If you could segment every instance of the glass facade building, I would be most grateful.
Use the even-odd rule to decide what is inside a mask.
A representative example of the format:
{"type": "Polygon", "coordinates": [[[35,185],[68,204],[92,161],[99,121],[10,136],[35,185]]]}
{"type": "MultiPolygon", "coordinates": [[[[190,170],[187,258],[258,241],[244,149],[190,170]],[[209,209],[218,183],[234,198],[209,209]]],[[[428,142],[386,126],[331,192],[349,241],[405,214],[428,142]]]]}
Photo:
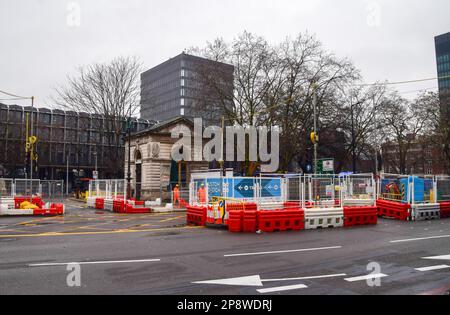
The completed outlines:
{"type": "MultiPolygon", "coordinates": [[[[69,169],[69,183],[78,177],[92,177],[92,171],[97,167],[102,178],[115,176],[123,172],[125,145],[126,120],[121,121],[123,125],[119,132],[112,132],[111,121],[99,115],[41,108],[35,108],[33,113],[34,127],[34,134],[38,139],[36,150],[38,156],[37,169],[34,176],[41,179],[58,180],[66,179],[67,171],[69,169]]],[[[25,142],[27,126],[26,122],[31,120],[31,107],[0,104],[0,176],[7,177],[25,177],[26,171],[26,164],[25,142]]],[[[134,119],[132,132],[143,131],[154,124],[148,120],[134,119]]]]}
{"type": "Polygon", "coordinates": [[[206,117],[204,109],[207,108],[207,113],[212,114],[212,121],[219,121],[222,114],[222,107],[214,97],[205,93],[208,89],[203,85],[203,79],[199,79],[199,72],[210,71],[215,74],[219,73],[223,87],[227,94],[233,94],[233,84],[234,66],[182,53],[179,55],[141,74],[141,118],[157,121],[167,121],[181,116],[192,117],[202,117],[210,121],[211,117],[206,117]]]}
{"type": "Polygon", "coordinates": [[[438,77],[439,91],[443,108],[443,113],[448,115],[446,116],[450,119],[450,33],[448,33],[435,37],[436,54],[438,77]]]}

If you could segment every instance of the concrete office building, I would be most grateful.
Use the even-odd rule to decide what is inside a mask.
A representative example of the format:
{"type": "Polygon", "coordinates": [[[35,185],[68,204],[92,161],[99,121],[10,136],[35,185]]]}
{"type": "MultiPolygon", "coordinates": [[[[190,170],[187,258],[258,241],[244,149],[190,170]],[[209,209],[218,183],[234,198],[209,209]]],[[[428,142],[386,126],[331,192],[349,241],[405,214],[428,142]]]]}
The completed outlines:
{"type": "MultiPolygon", "coordinates": [[[[34,178],[53,180],[65,180],[69,169],[69,188],[77,178],[92,177],[92,172],[97,167],[101,178],[115,177],[120,173],[123,178],[125,156],[125,126],[121,134],[108,131],[108,122],[103,116],[79,112],[34,108],[34,134],[38,139],[36,147],[38,158],[34,178]]],[[[26,162],[25,149],[26,127],[26,116],[30,117],[31,107],[0,104],[0,177],[25,178],[26,162]]],[[[134,119],[132,131],[138,132],[151,127],[154,123],[148,120],[134,119]]],[[[122,122],[126,127],[126,120],[122,122]]]]}
{"type": "Polygon", "coordinates": [[[436,56],[437,62],[437,66],[439,81],[439,92],[441,97],[442,109],[444,115],[447,115],[444,118],[450,119],[450,32],[436,37],[435,38],[436,56]]]}
{"type": "Polygon", "coordinates": [[[223,112],[223,101],[213,96],[213,93],[208,93],[208,89],[204,83],[204,73],[209,72],[220,76],[221,89],[225,94],[232,95],[233,91],[233,80],[234,66],[182,53],[175,57],[141,74],[141,118],[158,121],[167,121],[181,116],[190,117],[202,117],[208,122],[218,122],[223,112]]]}

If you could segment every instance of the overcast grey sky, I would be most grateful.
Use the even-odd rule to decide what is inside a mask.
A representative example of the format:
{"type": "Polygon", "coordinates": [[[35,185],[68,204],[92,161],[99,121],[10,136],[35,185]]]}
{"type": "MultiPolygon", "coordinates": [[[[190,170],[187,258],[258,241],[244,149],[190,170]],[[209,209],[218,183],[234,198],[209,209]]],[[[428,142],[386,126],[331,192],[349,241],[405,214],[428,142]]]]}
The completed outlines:
{"type": "MultiPolygon", "coordinates": [[[[36,95],[38,106],[52,106],[49,96],[53,93],[53,88],[65,82],[67,74],[73,73],[76,67],[97,62],[106,62],[119,55],[138,55],[146,68],[150,68],[192,46],[202,46],[208,40],[221,37],[229,41],[245,30],[265,37],[273,43],[305,31],[315,34],[327,49],[342,57],[349,57],[362,72],[366,82],[381,80],[397,81],[436,77],[436,66],[433,36],[450,31],[450,1],[446,0],[235,0],[10,0],[0,0],[0,89],[22,95],[36,95]]],[[[437,87],[437,82],[404,85],[398,87],[405,97],[413,97],[418,89],[437,87]]],[[[29,104],[19,100],[18,104],[29,104]]]]}

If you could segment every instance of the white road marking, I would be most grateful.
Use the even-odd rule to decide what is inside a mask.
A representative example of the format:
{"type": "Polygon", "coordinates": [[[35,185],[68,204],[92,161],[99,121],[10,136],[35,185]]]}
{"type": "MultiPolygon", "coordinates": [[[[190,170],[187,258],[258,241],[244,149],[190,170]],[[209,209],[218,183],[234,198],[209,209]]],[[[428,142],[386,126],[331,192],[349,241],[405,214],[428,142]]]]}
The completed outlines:
{"type": "Polygon", "coordinates": [[[263,282],[272,282],[291,281],[326,278],[345,276],[347,274],[330,274],[332,275],[311,276],[294,278],[272,279],[263,279],[258,275],[248,276],[242,277],[221,279],[201,281],[191,282],[194,284],[212,284],[219,285],[242,286],[263,286],[263,282]]]}
{"type": "Polygon", "coordinates": [[[373,274],[362,276],[354,277],[350,278],[346,278],[343,280],[350,282],[360,281],[367,280],[375,279],[380,278],[386,277],[389,276],[381,273],[377,273],[379,274],[373,274]]]}
{"type": "Polygon", "coordinates": [[[450,255],[441,255],[443,256],[438,256],[426,257],[422,257],[422,259],[435,260],[450,260],[450,255]]]}
{"type": "Polygon", "coordinates": [[[250,276],[234,278],[223,279],[211,280],[203,281],[191,282],[194,284],[215,284],[220,285],[241,286],[263,286],[259,275],[253,275],[255,276],[250,276]]]}
{"type": "Polygon", "coordinates": [[[286,250],[280,251],[260,252],[249,253],[233,254],[224,255],[224,257],[233,257],[248,256],[261,255],[278,254],[289,253],[302,252],[315,251],[326,250],[339,249],[343,247],[341,246],[332,246],[332,247],[312,248],[306,249],[286,250]]]}
{"type": "Polygon", "coordinates": [[[450,238],[450,235],[442,235],[440,236],[436,236],[420,238],[414,238],[410,239],[398,240],[390,241],[390,243],[397,243],[408,242],[424,240],[438,239],[445,238],[450,238]]]}
{"type": "Polygon", "coordinates": [[[275,279],[266,279],[260,280],[263,282],[269,282],[288,281],[309,280],[315,279],[319,279],[337,277],[342,277],[347,275],[344,273],[342,274],[335,274],[327,275],[315,276],[303,277],[293,278],[275,279]]]}
{"type": "Polygon", "coordinates": [[[450,266],[446,265],[439,265],[437,266],[432,266],[420,268],[415,268],[415,270],[423,272],[430,271],[445,269],[450,268],[450,266]]]}
{"type": "Polygon", "coordinates": [[[102,261],[82,262],[76,262],[56,263],[52,263],[34,264],[30,264],[27,266],[32,267],[41,267],[58,266],[62,266],[72,264],[86,265],[105,264],[114,264],[135,263],[157,262],[161,261],[161,259],[146,259],[144,260],[134,260],[114,261],[102,261]]]}
{"type": "Polygon", "coordinates": [[[292,285],[288,286],[276,287],[264,289],[257,289],[257,292],[264,294],[264,293],[268,293],[285,291],[302,289],[307,288],[307,286],[302,284],[298,284],[300,285],[292,285]]]}

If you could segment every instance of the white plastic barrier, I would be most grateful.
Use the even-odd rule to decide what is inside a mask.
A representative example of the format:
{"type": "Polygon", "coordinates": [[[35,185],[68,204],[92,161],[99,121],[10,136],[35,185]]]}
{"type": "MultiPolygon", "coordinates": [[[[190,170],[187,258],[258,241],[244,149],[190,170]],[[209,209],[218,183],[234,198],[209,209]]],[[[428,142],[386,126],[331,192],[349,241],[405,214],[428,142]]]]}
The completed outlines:
{"type": "Polygon", "coordinates": [[[145,204],[146,207],[158,207],[162,205],[161,198],[157,198],[156,201],[146,201],[145,204]]]}
{"type": "Polygon", "coordinates": [[[105,199],[104,202],[104,210],[107,210],[113,212],[113,199],[105,199]]]}
{"type": "Polygon", "coordinates": [[[412,219],[416,221],[420,221],[434,219],[440,219],[440,206],[439,202],[434,204],[414,204],[411,206],[412,212],[412,219]]]}
{"type": "Polygon", "coordinates": [[[344,223],[344,217],[343,208],[330,208],[324,209],[317,208],[313,209],[305,209],[305,229],[329,228],[332,227],[343,227],[344,223]]]}
{"type": "Polygon", "coordinates": [[[14,207],[14,199],[12,198],[0,198],[0,205],[4,205],[9,209],[13,209],[14,207]]]}
{"type": "Polygon", "coordinates": [[[94,208],[95,210],[95,205],[97,197],[87,197],[87,204],[88,208],[94,208]]]}
{"type": "Polygon", "coordinates": [[[0,208],[0,216],[16,216],[29,215],[33,215],[34,211],[35,210],[27,210],[13,209],[9,209],[4,206],[6,205],[2,205],[0,208]]]}

